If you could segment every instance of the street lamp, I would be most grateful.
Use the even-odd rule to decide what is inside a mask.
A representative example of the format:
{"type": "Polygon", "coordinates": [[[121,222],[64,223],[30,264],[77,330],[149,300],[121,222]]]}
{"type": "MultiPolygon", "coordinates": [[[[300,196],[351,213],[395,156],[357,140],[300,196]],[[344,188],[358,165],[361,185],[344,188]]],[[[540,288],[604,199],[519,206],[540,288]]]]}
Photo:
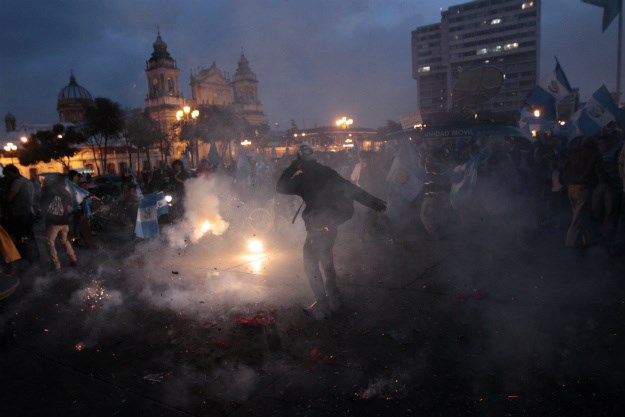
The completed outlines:
{"type": "Polygon", "coordinates": [[[16,145],[11,142],[7,142],[4,147],[4,149],[10,156],[12,164],[13,163],[14,153],[17,149],[18,149],[16,145]]]}
{"type": "Polygon", "coordinates": [[[340,128],[346,129],[351,125],[353,124],[353,119],[348,119],[344,116],[341,118],[336,120],[336,123],[337,127],[342,127],[340,128]]]}
{"type": "MultiPolygon", "coordinates": [[[[195,109],[192,110],[190,106],[185,106],[181,110],[176,111],[176,118],[179,124],[180,128],[180,139],[182,139],[182,127],[196,122],[196,121],[199,116],[199,110],[195,109]]],[[[197,138],[193,134],[193,136],[189,141],[192,145],[192,165],[196,167],[199,157],[199,150],[197,138]],[[195,152],[195,156],[193,155],[195,152]]]]}
{"type": "MultiPolygon", "coordinates": [[[[348,119],[348,118],[344,116],[341,118],[336,120],[336,126],[345,130],[349,128],[353,123],[353,119],[348,119]]],[[[354,146],[353,142],[351,138],[351,134],[349,134],[349,135],[345,140],[343,144],[344,149],[345,148],[351,148],[354,146]]],[[[340,142],[337,144],[335,141],[335,145],[339,145],[340,147],[340,142]]]]}

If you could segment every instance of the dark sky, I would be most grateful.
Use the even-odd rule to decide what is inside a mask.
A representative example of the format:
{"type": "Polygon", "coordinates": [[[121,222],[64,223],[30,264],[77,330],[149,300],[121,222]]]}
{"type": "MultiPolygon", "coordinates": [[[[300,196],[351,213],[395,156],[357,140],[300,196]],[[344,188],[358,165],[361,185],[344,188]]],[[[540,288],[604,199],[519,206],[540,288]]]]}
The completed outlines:
{"type": "MultiPolygon", "coordinates": [[[[300,127],[331,125],[338,116],[345,115],[354,119],[356,126],[377,128],[389,119],[398,120],[400,115],[416,111],[416,83],[411,77],[411,31],[418,26],[440,22],[440,10],[463,2],[457,0],[163,0],[11,0],[2,2],[0,33],[0,115],[12,113],[18,122],[51,123],[57,121],[56,100],[58,93],[68,83],[71,70],[80,84],[94,96],[108,97],[126,108],[142,107],[147,89],[145,62],[150,57],[158,26],[170,53],[177,62],[184,96],[190,98],[189,73],[192,68],[209,67],[214,60],[221,70],[234,74],[242,49],[259,81],[259,92],[269,123],[286,129],[293,118],[300,127]]],[[[584,101],[603,83],[612,91],[616,88],[616,53],[617,21],[605,33],[601,32],[602,8],[583,3],[579,0],[542,0],[541,77],[553,69],[556,55],[572,85],[579,87],[584,101]]]]}

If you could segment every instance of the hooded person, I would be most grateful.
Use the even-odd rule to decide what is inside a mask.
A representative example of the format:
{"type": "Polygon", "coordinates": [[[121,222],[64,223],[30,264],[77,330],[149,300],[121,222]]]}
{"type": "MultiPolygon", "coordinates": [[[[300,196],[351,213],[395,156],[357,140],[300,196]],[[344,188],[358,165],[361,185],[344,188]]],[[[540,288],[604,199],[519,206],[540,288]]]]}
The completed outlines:
{"type": "Polygon", "coordinates": [[[276,186],[276,191],[282,194],[297,195],[301,197],[305,206],[302,216],[307,233],[303,249],[304,269],[316,301],[304,311],[316,318],[323,318],[330,312],[337,311],[340,307],[340,299],[336,281],[336,271],[334,266],[333,249],[337,237],[338,227],[352,217],[354,209],[353,202],[355,201],[378,212],[386,210],[386,202],[370,194],[341,176],[334,170],[316,161],[312,147],[308,144],[302,144],[299,148],[296,159],[281,173],[276,186]]]}

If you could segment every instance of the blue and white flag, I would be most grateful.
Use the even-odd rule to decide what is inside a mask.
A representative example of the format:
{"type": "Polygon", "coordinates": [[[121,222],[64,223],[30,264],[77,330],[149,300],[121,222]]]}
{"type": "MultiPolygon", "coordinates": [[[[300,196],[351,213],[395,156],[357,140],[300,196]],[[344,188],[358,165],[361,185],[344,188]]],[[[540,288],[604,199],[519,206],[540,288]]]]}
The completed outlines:
{"type": "Polygon", "coordinates": [[[75,203],[76,207],[82,204],[83,200],[91,193],[72,181],[68,179],[65,180],[66,187],[70,193],[72,197],[73,203],[75,203]]]}
{"type": "Polygon", "coordinates": [[[424,185],[425,171],[419,165],[419,156],[414,144],[407,139],[402,139],[397,150],[394,158],[385,180],[385,188],[388,204],[387,215],[392,218],[397,217],[413,202],[422,191],[424,185]]]}
{"type": "Polygon", "coordinates": [[[452,208],[456,209],[471,195],[477,182],[477,174],[479,162],[479,157],[476,155],[464,164],[455,167],[451,176],[452,180],[452,185],[450,193],[450,199],[452,208]]]}
{"type": "Polygon", "coordinates": [[[602,24],[602,31],[606,32],[605,31],[614,19],[622,10],[622,0],[581,0],[583,2],[601,7],[604,9],[602,24]]]}
{"type": "Polygon", "coordinates": [[[182,155],[182,159],[183,167],[186,172],[190,172],[190,154],[188,146],[184,151],[182,155]]]}
{"type": "Polygon", "coordinates": [[[616,121],[619,114],[618,106],[605,86],[603,84],[592,96],[586,103],[583,108],[574,113],[566,124],[563,133],[570,139],[580,135],[591,136],[597,133],[611,122],[616,121]]]}
{"type": "Polygon", "coordinates": [[[541,110],[541,118],[546,119],[555,119],[557,115],[557,104],[566,97],[571,94],[572,88],[566,76],[559,63],[556,58],[556,66],[554,70],[541,80],[527,100],[527,105],[534,109],[541,110]]]}
{"type": "Polygon", "coordinates": [[[160,230],[158,220],[159,215],[168,213],[169,207],[165,199],[165,196],[163,192],[156,192],[144,196],[140,201],[139,208],[137,212],[137,219],[135,229],[135,235],[140,238],[146,239],[160,236],[160,230]]]}
{"type": "Polygon", "coordinates": [[[219,164],[221,159],[217,149],[216,143],[212,140],[209,152],[207,156],[207,159],[212,168],[216,168],[219,164]]]}
{"type": "Polygon", "coordinates": [[[524,107],[520,112],[519,129],[523,131],[528,139],[534,141],[535,139],[532,135],[532,131],[548,131],[546,130],[555,131],[558,126],[553,119],[545,119],[541,117],[536,117],[524,107]]]}

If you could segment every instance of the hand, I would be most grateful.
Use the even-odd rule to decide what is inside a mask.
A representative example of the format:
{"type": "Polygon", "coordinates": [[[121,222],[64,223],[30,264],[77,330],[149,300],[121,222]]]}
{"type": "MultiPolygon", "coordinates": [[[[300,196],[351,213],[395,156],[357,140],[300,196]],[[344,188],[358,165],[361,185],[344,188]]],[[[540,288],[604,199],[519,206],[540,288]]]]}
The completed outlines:
{"type": "Polygon", "coordinates": [[[374,198],[373,202],[371,206],[371,207],[374,211],[379,212],[385,211],[387,207],[387,203],[384,201],[378,198],[374,198]]]}

